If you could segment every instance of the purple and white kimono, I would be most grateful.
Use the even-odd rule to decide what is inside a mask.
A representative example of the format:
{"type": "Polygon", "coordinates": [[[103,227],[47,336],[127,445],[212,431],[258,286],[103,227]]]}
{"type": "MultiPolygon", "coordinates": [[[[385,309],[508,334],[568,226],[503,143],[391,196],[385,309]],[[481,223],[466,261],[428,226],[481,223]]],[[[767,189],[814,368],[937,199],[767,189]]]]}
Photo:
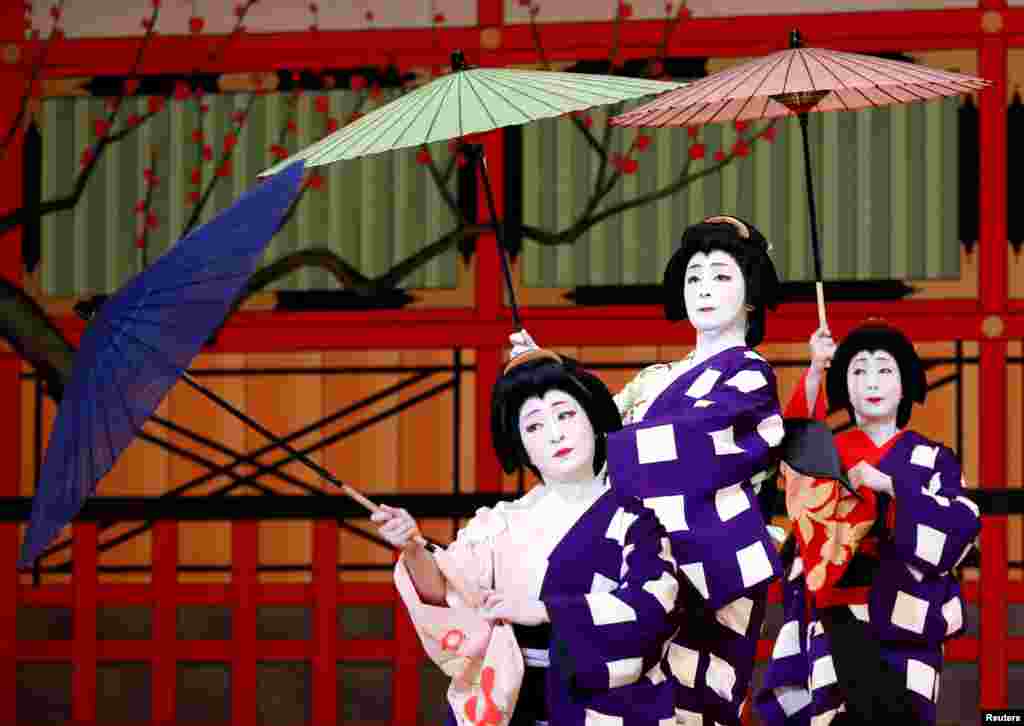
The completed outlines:
{"type": "MultiPolygon", "coordinates": [[[[671,726],[675,725],[673,685],[659,674],[658,665],[673,630],[678,581],[669,543],[654,514],[636,500],[619,496],[603,475],[586,485],[538,485],[518,500],[479,510],[446,551],[448,565],[457,567],[464,578],[481,587],[545,602],[551,624],[514,628],[526,670],[510,720],[489,720],[481,703],[465,709],[455,680],[449,691],[449,725],[474,726],[505,724],[512,726],[671,726]]],[[[440,651],[431,642],[450,636],[423,615],[427,608],[409,588],[399,589],[430,657],[440,651]]],[[[457,627],[461,602],[449,591],[453,627],[457,627]]],[[[444,617],[443,608],[433,608],[431,617],[444,617]]],[[[438,663],[452,676],[452,664],[438,663]]]]}
{"type": "MultiPolygon", "coordinates": [[[[900,438],[879,449],[856,428],[835,437],[836,445],[847,469],[863,459],[893,479],[894,498],[879,494],[881,513],[876,523],[879,544],[869,552],[863,546],[852,557],[846,574],[837,583],[834,590],[852,592],[866,588],[866,596],[849,599],[855,604],[831,606],[828,610],[847,607],[854,618],[868,625],[878,644],[879,656],[899,683],[896,691],[922,724],[935,724],[943,657],[942,643],[965,632],[964,608],[959,583],[950,571],[968,554],[980,529],[979,508],[964,494],[961,467],[953,451],[908,429],[896,435],[900,438]]],[[[763,686],[755,701],[761,720],[769,726],[825,726],[847,707],[837,675],[829,636],[822,624],[823,613],[807,595],[803,560],[796,556],[783,586],[785,621],[777,637],[763,686]]]]}
{"type": "Polygon", "coordinates": [[[675,683],[678,724],[734,726],[740,724],[764,617],[768,585],[781,573],[781,563],[756,498],[761,483],[773,476],[775,464],[774,448],[781,442],[784,432],[774,371],[758,353],[742,345],[721,352],[694,367],[686,360],[646,368],[615,397],[626,426],[608,437],[608,468],[616,487],[652,508],[667,531],[681,575],[679,629],[664,653],[662,672],[675,683]]]}

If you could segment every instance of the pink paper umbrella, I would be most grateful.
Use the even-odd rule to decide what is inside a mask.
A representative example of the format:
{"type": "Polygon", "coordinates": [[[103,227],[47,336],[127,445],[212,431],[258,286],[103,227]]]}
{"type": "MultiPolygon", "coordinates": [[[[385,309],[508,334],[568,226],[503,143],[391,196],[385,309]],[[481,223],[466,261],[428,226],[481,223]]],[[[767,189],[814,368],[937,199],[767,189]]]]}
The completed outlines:
{"type": "Polygon", "coordinates": [[[790,35],[790,48],[728,69],[662,95],[647,104],[612,118],[611,125],[627,127],[687,127],[722,122],[748,121],[795,116],[799,117],[802,133],[820,325],[826,326],[821,265],[807,131],[807,113],[812,112],[852,110],[923,101],[982,90],[991,83],[979,78],[866,55],[803,47],[799,31],[793,30],[790,35]]]}

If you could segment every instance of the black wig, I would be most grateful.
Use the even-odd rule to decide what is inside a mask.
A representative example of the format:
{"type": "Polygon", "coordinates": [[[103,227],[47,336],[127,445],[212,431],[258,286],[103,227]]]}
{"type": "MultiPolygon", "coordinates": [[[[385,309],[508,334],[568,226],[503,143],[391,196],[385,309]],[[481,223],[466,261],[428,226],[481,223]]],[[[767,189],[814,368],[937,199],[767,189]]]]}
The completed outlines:
{"type": "Polygon", "coordinates": [[[909,421],[913,402],[923,404],[927,391],[927,384],[923,365],[910,340],[898,329],[879,319],[872,319],[862,324],[849,333],[836,349],[826,376],[826,392],[830,406],[842,406],[849,411],[851,420],[855,421],[855,414],[850,400],[847,379],[848,368],[854,356],[863,351],[885,350],[896,360],[900,373],[903,396],[897,410],[897,426],[902,429],[909,421]]]}
{"type": "Polygon", "coordinates": [[[765,309],[776,309],[779,281],[774,265],[768,254],[769,243],[758,230],[747,222],[731,216],[714,216],[687,228],[682,235],[680,246],[666,266],[663,283],[664,309],[667,320],[676,321],[687,318],[683,292],[686,269],[692,256],[698,252],[707,254],[714,250],[726,252],[735,259],[744,277],[745,285],[745,303],[754,309],[748,313],[748,327],[745,338],[747,346],[757,346],[764,338],[766,326],[765,309]]]}
{"type": "Polygon", "coordinates": [[[561,361],[545,358],[529,361],[511,368],[497,380],[492,390],[491,429],[493,446],[505,472],[510,474],[520,466],[525,466],[540,478],[540,472],[529,459],[521,438],[519,428],[519,414],[522,404],[529,398],[542,397],[551,390],[560,390],[572,395],[580,404],[586,413],[596,434],[594,468],[594,474],[598,473],[604,465],[607,453],[605,434],[619,430],[622,426],[621,416],[608,388],[600,379],[581,368],[575,361],[562,356],[561,361]]]}

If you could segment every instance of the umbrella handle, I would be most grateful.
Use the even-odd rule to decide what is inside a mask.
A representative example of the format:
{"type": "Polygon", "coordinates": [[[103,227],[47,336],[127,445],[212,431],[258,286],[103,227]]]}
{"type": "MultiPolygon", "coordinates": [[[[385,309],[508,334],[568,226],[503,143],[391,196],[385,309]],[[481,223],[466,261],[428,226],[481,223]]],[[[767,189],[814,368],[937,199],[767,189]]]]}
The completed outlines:
{"type": "Polygon", "coordinates": [[[819,279],[815,284],[816,288],[817,306],[819,322],[819,327],[823,329],[827,328],[824,297],[823,286],[823,282],[819,279]]]}

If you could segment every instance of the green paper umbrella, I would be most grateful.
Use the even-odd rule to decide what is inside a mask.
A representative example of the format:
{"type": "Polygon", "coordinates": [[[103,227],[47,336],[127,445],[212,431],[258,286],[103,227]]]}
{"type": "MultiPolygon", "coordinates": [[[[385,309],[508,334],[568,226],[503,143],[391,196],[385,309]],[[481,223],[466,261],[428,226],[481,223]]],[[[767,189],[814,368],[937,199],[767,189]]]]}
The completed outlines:
{"type": "MultiPolygon", "coordinates": [[[[470,135],[678,89],[686,84],[615,76],[501,68],[468,67],[461,52],[457,51],[452,54],[452,72],[380,107],[264,171],[259,176],[273,175],[301,158],[308,168],[470,135]]],[[[514,296],[509,268],[481,146],[466,143],[463,148],[469,160],[480,169],[492,222],[502,251],[502,263],[517,329],[522,329],[514,296]]]]}

